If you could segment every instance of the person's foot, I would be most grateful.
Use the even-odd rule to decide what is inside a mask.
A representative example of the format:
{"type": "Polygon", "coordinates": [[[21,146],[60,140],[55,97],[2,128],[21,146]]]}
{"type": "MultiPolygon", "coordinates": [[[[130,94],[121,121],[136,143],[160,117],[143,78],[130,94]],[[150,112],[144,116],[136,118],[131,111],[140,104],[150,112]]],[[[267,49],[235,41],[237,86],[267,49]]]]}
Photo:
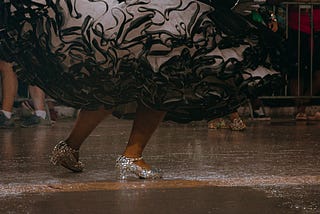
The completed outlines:
{"type": "Polygon", "coordinates": [[[72,148],[64,141],[60,141],[54,148],[50,159],[51,163],[56,166],[60,165],[74,172],[82,172],[84,168],[84,164],[80,161],[79,160],[79,150],[76,150],[72,148]]]}
{"type": "Polygon", "coordinates": [[[258,111],[254,111],[253,114],[253,119],[256,120],[270,120],[271,118],[265,115],[265,114],[258,111]]]}
{"type": "Polygon", "coordinates": [[[157,179],[162,178],[162,174],[161,170],[156,168],[152,168],[147,164],[144,162],[142,157],[136,158],[129,158],[123,155],[120,155],[116,161],[116,165],[115,165],[118,171],[120,180],[121,179],[128,179],[126,178],[132,175],[139,178],[144,179],[157,179]]]}
{"type": "Polygon", "coordinates": [[[230,123],[229,126],[232,131],[242,131],[246,129],[246,125],[245,124],[241,118],[237,118],[233,119],[230,123]]]}
{"type": "Polygon", "coordinates": [[[230,127],[227,124],[228,122],[222,118],[219,118],[211,120],[207,123],[209,129],[226,129],[230,127]]]}
{"type": "Polygon", "coordinates": [[[29,128],[39,126],[51,126],[51,122],[48,120],[33,114],[34,115],[32,115],[28,117],[23,118],[23,119],[20,125],[23,128],[29,128]]]}
{"type": "Polygon", "coordinates": [[[0,128],[3,129],[11,129],[15,127],[15,124],[12,116],[10,119],[6,117],[2,111],[0,111],[0,128]]]}
{"type": "Polygon", "coordinates": [[[212,120],[208,122],[208,128],[211,129],[230,129],[233,131],[241,131],[245,129],[246,127],[245,123],[243,121],[240,117],[236,117],[231,119],[218,118],[213,120],[212,120]]]}
{"type": "Polygon", "coordinates": [[[298,112],[295,118],[295,120],[299,121],[303,121],[307,120],[307,116],[306,113],[299,112],[299,114],[298,112]]]}
{"type": "Polygon", "coordinates": [[[319,121],[320,119],[320,112],[316,112],[313,116],[308,116],[308,119],[311,120],[315,120],[319,121]]]}

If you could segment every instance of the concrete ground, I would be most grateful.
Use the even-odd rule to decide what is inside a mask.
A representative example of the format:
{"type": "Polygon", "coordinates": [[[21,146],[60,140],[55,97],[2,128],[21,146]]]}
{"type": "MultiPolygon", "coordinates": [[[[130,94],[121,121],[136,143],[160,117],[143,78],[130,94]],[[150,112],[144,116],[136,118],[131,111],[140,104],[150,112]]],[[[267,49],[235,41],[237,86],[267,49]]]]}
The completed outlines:
{"type": "Polygon", "coordinates": [[[87,140],[81,149],[80,158],[86,165],[85,171],[81,173],[73,173],[61,167],[52,166],[49,162],[50,153],[55,144],[67,135],[73,124],[73,119],[58,120],[54,127],[18,128],[11,130],[0,130],[0,213],[33,213],[37,214],[50,213],[148,213],[239,213],[320,213],[320,122],[296,122],[289,119],[283,120],[259,121],[245,120],[248,126],[246,130],[242,132],[227,130],[208,130],[205,122],[196,122],[182,125],[169,122],[162,123],[145,150],[144,159],[153,166],[161,168],[164,173],[164,178],[160,180],[141,180],[134,178],[124,181],[118,180],[114,166],[116,157],[123,152],[133,121],[121,120],[110,117],[99,126],[87,140]]]}

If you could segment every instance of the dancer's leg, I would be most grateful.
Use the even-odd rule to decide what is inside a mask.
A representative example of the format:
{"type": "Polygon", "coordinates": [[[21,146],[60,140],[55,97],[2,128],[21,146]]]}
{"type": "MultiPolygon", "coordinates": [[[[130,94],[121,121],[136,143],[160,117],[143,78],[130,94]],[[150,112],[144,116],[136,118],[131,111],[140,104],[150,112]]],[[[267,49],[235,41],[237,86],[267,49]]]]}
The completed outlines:
{"type": "Polygon", "coordinates": [[[84,141],[91,133],[97,126],[100,122],[104,120],[109,114],[111,114],[112,110],[105,110],[104,108],[100,108],[100,109],[94,111],[84,110],[80,110],[77,119],[71,132],[67,138],[66,141],[68,145],[72,148],[76,150],[78,150],[84,141]]]}
{"type": "Polygon", "coordinates": [[[103,108],[93,111],[81,110],[78,115],[77,119],[73,128],[71,132],[65,141],[61,141],[54,147],[51,158],[51,162],[55,165],[60,165],[74,172],[79,172],[83,171],[84,165],[79,160],[79,149],[85,140],[102,120],[109,114],[113,111],[111,110],[106,110],[103,108]]]}
{"type": "MultiPolygon", "coordinates": [[[[136,115],[131,132],[128,143],[124,152],[123,155],[130,158],[134,158],[141,157],[144,149],[151,137],[154,132],[157,128],[159,124],[163,119],[166,113],[162,111],[158,111],[145,107],[144,105],[140,104],[137,109],[136,115]]],[[[143,160],[134,163],[150,170],[150,166],[146,164],[143,160]]]]}

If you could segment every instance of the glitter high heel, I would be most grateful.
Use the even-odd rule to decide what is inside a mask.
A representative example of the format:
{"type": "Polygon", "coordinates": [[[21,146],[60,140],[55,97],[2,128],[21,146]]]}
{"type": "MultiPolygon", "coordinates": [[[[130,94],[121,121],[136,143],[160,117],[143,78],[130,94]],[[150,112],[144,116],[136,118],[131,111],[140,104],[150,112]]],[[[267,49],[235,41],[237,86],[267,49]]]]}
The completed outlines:
{"type": "Polygon", "coordinates": [[[218,119],[210,120],[207,124],[209,129],[227,129],[230,127],[227,125],[227,121],[223,118],[216,118],[218,119]]]}
{"type": "Polygon", "coordinates": [[[130,174],[133,175],[134,175],[142,179],[155,179],[162,178],[162,174],[160,170],[158,169],[152,169],[148,170],[134,163],[135,162],[143,159],[143,157],[135,158],[129,158],[122,155],[122,156],[119,157],[116,162],[116,167],[119,171],[119,178],[122,179],[126,179],[130,174]]]}
{"type": "Polygon", "coordinates": [[[60,165],[74,172],[82,172],[84,167],[84,165],[82,162],[78,161],[78,156],[79,150],[72,149],[65,141],[60,141],[54,148],[52,152],[52,155],[50,160],[53,165],[60,165]]]}
{"type": "Polygon", "coordinates": [[[231,130],[236,131],[243,131],[246,127],[246,126],[242,119],[240,118],[235,118],[237,119],[233,119],[232,122],[231,121],[229,125],[231,130]]]}

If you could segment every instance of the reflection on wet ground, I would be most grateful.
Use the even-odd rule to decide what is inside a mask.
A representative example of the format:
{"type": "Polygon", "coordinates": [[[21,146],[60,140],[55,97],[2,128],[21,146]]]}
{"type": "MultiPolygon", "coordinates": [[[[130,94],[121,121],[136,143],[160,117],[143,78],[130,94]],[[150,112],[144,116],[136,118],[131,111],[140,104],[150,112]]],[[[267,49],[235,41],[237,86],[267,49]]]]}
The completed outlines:
{"type": "Polygon", "coordinates": [[[161,168],[164,173],[164,180],[151,181],[132,179],[122,182],[117,179],[114,167],[115,160],[125,147],[132,121],[110,118],[101,124],[87,140],[80,151],[81,160],[87,165],[84,173],[72,173],[62,168],[52,166],[49,162],[49,156],[53,146],[67,135],[73,124],[73,120],[58,121],[53,128],[42,127],[26,129],[0,130],[0,213],[57,213],[57,209],[62,213],[130,213],[190,213],[320,213],[320,123],[302,123],[269,121],[248,121],[248,128],[243,132],[233,132],[229,130],[208,130],[204,121],[180,125],[168,122],[163,123],[146,148],[144,155],[145,159],[154,166],[161,168]]]}

